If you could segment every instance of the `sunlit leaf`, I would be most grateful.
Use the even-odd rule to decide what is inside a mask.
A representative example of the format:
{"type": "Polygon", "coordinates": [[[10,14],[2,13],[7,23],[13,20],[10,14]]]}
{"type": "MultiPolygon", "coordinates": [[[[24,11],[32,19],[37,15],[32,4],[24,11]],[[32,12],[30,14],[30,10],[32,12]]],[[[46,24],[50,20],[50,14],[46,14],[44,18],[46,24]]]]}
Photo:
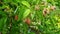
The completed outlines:
{"type": "Polygon", "coordinates": [[[31,12],[31,10],[30,9],[26,9],[26,10],[23,15],[23,18],[26,18],[31,12]]]}
{"type": "Polygon", "coordinates": [[[30,4],[26,1],[22,1],[22,4],[29,8],[30,8],[30,4]]]}

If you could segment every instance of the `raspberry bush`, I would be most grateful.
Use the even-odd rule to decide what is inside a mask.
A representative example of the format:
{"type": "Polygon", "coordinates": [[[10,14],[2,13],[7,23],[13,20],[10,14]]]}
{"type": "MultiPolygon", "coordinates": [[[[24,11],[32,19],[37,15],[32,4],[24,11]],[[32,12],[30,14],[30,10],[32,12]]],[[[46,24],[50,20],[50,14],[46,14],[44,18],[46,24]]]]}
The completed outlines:
{"type": "Polygon", "coordinates": [[[0,0],[0,34],[60,34],[60,3],[59,5],[60,1],[58,0],[0,0]]]}

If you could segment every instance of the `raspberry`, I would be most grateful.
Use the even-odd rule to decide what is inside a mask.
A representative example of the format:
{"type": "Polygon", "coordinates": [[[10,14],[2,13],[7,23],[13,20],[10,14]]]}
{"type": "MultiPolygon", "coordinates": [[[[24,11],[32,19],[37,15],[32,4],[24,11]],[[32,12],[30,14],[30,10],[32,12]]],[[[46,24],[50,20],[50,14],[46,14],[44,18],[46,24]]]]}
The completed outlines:
{"type": "Polygon", "coordinates": [[[18,16],[16,14],[15,16],[15,20],[18,20],[18,16]]]}

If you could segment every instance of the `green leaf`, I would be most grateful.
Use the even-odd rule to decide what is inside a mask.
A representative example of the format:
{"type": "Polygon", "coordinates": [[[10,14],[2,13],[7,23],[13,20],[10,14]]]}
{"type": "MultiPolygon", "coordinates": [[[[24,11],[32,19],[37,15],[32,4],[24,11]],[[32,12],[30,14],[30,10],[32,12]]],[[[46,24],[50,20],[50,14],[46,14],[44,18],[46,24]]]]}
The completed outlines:
{"type": "Polygon", "coordinates": [[[30,8],[30,4],[26,1],[22,1],[22,4],[29,8],[30,8]]]}
{"type": "Polygon", "coordinates": [[[25,18],[31,13],[30,9],[26,9],[26,10],[23,14],[23,18],[25,18]]]}
{"type": "Polygon", "coordinates": [[[6,24],[7,18],[3,18],[1,19],[0,20],[0,29],[3,28],[4,25],[6,24]]]}

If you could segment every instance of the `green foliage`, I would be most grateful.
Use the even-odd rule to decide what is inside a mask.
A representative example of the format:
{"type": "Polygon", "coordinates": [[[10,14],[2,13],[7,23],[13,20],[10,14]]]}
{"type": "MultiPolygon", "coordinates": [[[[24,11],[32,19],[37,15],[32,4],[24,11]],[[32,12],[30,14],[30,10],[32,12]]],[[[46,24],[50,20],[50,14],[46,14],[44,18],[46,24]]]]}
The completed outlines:
{"type": "Polygon", "coordinates": [[[30,4],[26,1],[22,1],[22,4],[29,8],[30,8],[30,4]]]}
{"type": "Polygon", "coordinates": [[[0,33],[2,33],[2,34],[60,34],[60,4],[59,3],[60,3],[60,1],[59,0],[0,0],[0,33]],[[27,18],[29,18],[28,21],[27,18]],[[31,22],[29,22],[29,19],[31,22]],[[30,23],[30,24],[27,24],[30,23]],[[27,21],[25,22],[25,21],[27,21]],[[27,23],[26,23],[27,22],[27,23]]]}
{"type": "Polygon", "coordinates": [[[26,9],[26,10],[23,15],[23,18],[25,18],[31,13],[30,9],[26,9]]]}

